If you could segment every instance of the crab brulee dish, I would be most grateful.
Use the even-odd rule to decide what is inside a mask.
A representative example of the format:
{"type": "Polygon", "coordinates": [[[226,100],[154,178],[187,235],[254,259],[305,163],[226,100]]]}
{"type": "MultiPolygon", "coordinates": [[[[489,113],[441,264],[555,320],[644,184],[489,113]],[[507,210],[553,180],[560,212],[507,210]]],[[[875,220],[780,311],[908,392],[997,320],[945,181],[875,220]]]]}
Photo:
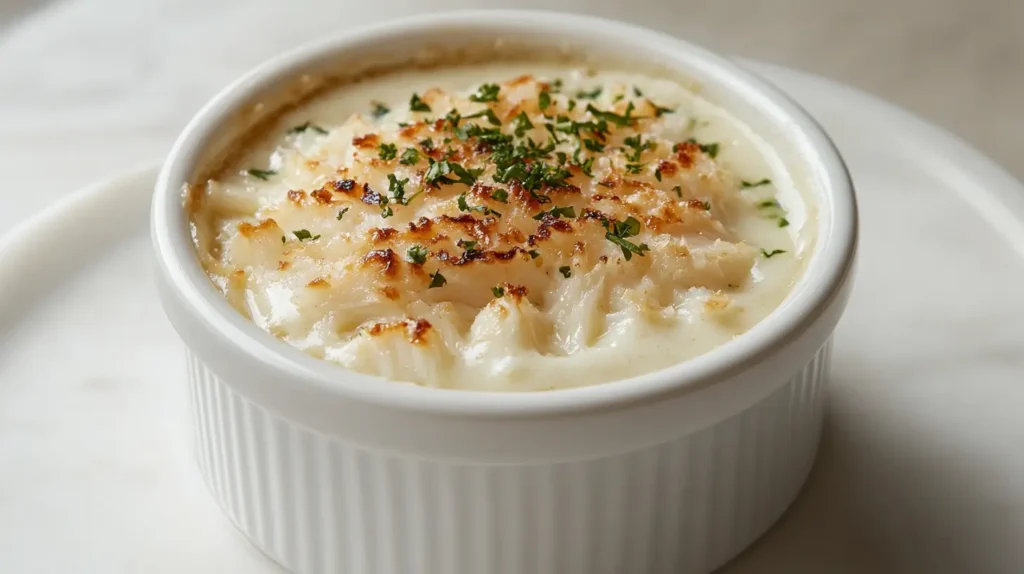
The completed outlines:
{"type": "Polygon", "coordinates": [[[738,119],[700,97],[698,88],[667,77],[563,63],[506,62],[391,71],[328,88],[275,116],[247,138],[213,177],[190,186],[187,203],[194,244],[206,273],[233,307],[263,330],[309,354],[365,374],[422,386],[489,391],[541,391],[607,382],[657,370],[702,354],[747,331],[779,306],[800,276],[814,239],[805,224],[814,217],[774,150],[738,119]]]}

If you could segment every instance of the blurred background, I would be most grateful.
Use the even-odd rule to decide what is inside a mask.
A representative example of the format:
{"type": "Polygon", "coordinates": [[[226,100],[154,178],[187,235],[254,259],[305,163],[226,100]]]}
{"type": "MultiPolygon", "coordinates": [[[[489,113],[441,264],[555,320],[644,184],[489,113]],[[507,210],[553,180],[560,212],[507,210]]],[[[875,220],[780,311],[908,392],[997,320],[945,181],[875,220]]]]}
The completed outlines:
{"type": "Polygon", "coordinates": [[[365,2],[325,0],[0,0],[0,171],[23,192],[5,194],[0,225],[38,209],[62,193],[93,180],[161,157],[182,125],[206,99],[237,74],[282,49],[365,22],[455,7],[535,7],[585,12],[644,24],[730,54],[785,65],[850,84],[907,108],[963,137],[1021,178],[1024,174],[1024,36],[1019,29],[1024,19],[1024,2],[1017,0],[527,0],[372,0],[365,2]]]}

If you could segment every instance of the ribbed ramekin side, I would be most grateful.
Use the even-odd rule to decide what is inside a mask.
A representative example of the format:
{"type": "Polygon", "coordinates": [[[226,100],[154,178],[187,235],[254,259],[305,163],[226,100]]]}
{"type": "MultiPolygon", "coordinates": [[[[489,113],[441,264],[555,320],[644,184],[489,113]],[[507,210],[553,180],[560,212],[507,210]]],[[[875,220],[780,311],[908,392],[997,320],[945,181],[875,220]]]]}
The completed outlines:
{"type": "Polygon", "coordinates": [[[597,459],[545,464],[489,465],[421,459],[371,450],[305,429],[244,398],[206,369],[190,352],[188,358],[197,460],[207,485],[226,514],[262,551],[292,571],[302,573],[390,574],[396,572],[427,574],[594,574],[707,572],[728,561],[766,531],[797,495],[813,463],[819,439],[831,345],[827,342],[804,368],[778,390],[745,411],[698,432],[635,451],[597,459]]]}

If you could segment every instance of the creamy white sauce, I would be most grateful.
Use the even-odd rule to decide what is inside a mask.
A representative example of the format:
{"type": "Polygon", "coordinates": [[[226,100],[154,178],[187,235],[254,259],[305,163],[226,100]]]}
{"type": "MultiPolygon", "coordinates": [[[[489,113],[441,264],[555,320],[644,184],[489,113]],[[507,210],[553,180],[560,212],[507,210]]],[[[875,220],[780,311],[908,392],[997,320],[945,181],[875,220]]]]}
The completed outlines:
{"type": "MultiPolygon", "coordinates": [[[[547,390],[594,384],[656,370],[699,355],[745,332],[779,305],[799,276],[811,241],[800,235],[811,214],[776,153],[744,124],[673,81],[617,71],[590,72],[538,63],[502,63],[394,73],[337,89],[290,112],[230,170],[195,191],[193,222],[197,249],[208,273],[236,308],[262,328],[302,350],[355,370],[397,381],[450,388],[505,391],[547,390]],[[628,214],[684,214],[677,224],[644,224],[631,242],[651,249],[626,261],[598,222],[561,217],[574,228],[532,248],[525,241],[511,263],[451,266],[437,259],[439,250],[458,257],[466,248],[454,246],[462,227],[437,227],[445,238],[431,245],[405,231],[421,217],[462,216],[457,197],[468,190],[461,184],[434,187],[408,204],[369,205],[361,200],[363,183],[388,196],[387,173],[408,179],[406,195],[413,195],[428,164],[421,147],[417,165],[373,161],[380,153],[376,146],[355,147],[352,139],[379,131],[381,144],[396,141],[397,156],[427,135],[441,148],[443,134],[426,131],[402,139],[399,123],[443,117],[452,105],[445,94],[428,93],[431,88],[455,95],[462,116],[489,106],[505,110],[519,100],[536,102],[538,86],[532,81],[502,85],[502,103],[492,105],[464,101],[484,82],[507,82],[524,74],[549,82],[561,78],[555,108],[575,98],[577,116],[589,103],[601,110],[619,110],[632,100],[643,113],[642,100],[675,111],[640,123],[637,132],[660,140],[659,148],[642,152],[642,173],[623,176],[644,186],[609,188],[598,184],[613,164],[623,171],[622,139],[614,129],[605,152],[584,151],[595,159],[592,179],[576,172],[570,180],[581,189],[581,196],[549,194],[553,201],[535,208],[468,195],[471,215],[482,220],[484,206],[503,213],[493,224],[497,231],[519,228],[526,236],[536,233],[535,212],[557,206],[595,207],[621,221],[628,214]],[[665,143],[691,139],[704,146],[692,167],[655,179],[657,159],[676,158],[665,143]],[[367,252],[391,248],[398,271],[388,276],[378,262],[366,263],[367,252]],[[430,251],[426,262],[415,270],[407,250],[414,244],[430,251]],[[430,113],[410,113],[409,100],[414,92],[430,102],[430,113]],[[529,287],[524,297],[491,293],[504,285],[529,287]],[[369,116],[374,100],[392,110],[378,120],[369,116]],[[374,229],[396,229],[395,238],[371,241],[374,229]],[[600,86],[603,92],[591,101],[572,96],[600,86]],[[331,193],[329,203],[318,202],[310,195],[326,187],[331,193]],[[332,182],[355,180],[354,192],[340,191],[332,182]],[[432,273],[441,272],[448,283],[429,289],[432,273]],[[620,197],[619,203],[591,200],[595,194],[620,197]],[[693,201],[707,201],[711,210],[693,209],[693,201]],[[771,183],[744,188],[765,178],[771,183]]],[[[493,239],[494,232],[476,247],[508,250],[516,241],[493,239]]],[[[532,139],[545,142],[544,117],[534,109],[532,139]]],[[[559,149],[570,155],[576,144],[565,134],[559,149]]],[[[505,190],[485,172],[479,182],[505,190]]]]}

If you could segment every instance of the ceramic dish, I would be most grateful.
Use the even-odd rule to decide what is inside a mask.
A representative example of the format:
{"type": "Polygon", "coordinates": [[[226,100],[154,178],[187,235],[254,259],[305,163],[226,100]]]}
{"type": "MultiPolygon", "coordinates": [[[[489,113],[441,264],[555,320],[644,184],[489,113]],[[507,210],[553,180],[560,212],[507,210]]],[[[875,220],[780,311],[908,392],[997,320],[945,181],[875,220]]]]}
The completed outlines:
{"type": "Polygon", "coordinates": [[[729,560],[764,532],[794,499],[813,462],[819,435],[832,332],[846,303],[856,244],[857,215],[852,186],[837,152],[817,125],[781,92],[722,58],[678,40],[635,27],[584,17],[527,12],[482,12],[422,17],[358,30],[297,50],[258,68],[221,93],[195,117],[174,146],[157,182],[152,214],[152,234],[158,262],[158,286],[165,311],[187,347],[192,410],[201,471],[223,510],[254,544],[289,569],[302,572],[392,572],[398,556],[417,565],[419,572],[445,574],[546,572],[570,574],[707,571],[729,560]],[[396,384],[357,374],[306,355],[259,330],[231,308],[205,276],[193,251],[181,191],[207,167],[204,163],[262,117],[254,102],[278,99],[298,79],[352,66],[408,60],[425,45],[451,51],[498,38],[530,46],[558,46],[655,64],[698,81],[704,97],[728,109],[778,149],[791,169],[806,171],[814,183],[809,194],[818,211],[816,243],[805,272],[783,304],[753,329],[718,349],[671,368],[622,381],[556,392],[506,394],[441,390],[396,384]]]}

